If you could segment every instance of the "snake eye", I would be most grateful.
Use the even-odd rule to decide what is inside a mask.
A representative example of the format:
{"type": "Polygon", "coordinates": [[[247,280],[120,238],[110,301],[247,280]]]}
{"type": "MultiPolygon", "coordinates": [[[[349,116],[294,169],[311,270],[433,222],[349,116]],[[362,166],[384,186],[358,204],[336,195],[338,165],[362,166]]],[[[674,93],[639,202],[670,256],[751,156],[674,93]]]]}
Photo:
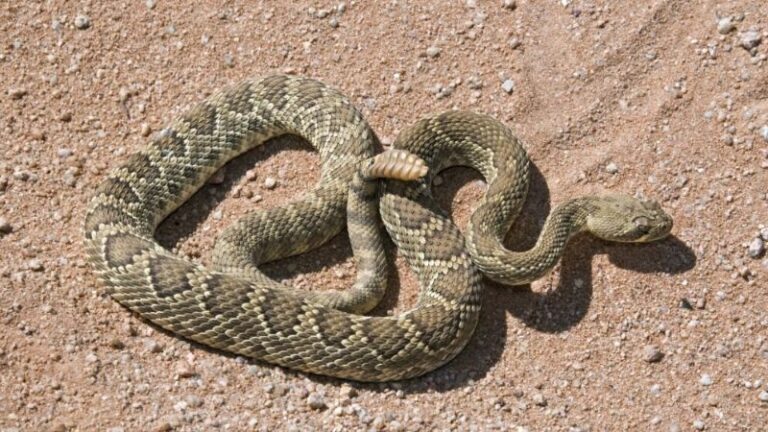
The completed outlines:
{"type": "Polygon", "coordinates": [[[644,216],[640,216],[633,219],[633,222],[638,230],[640,231],[647,232],[650,228],[650,222],[648,218],[644,216]]]}

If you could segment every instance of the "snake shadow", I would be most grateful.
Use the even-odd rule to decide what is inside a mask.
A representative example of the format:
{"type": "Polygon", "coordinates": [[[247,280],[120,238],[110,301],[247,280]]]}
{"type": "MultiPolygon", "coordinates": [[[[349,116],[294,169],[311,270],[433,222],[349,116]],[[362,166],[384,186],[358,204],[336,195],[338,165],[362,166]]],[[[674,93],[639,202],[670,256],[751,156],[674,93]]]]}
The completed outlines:
{"type": "MultiPolygon", "coordinates": [[[[662,241],[645,244],[622,244],[607,242],[586,234],[574,237],[569,243],[559,266],[559,275],[556,287],[545,292],[536,292],[528,285],[509,287],[486,279],[483,307],[475,334],[465,349],[452,362],[423,377],[406,381],[401,388],[404,392],[447,391],[485,377],[501,359],[507,343],[507,317],[511,316],[523,325],[540,332],[555,333],[567,331],[583,320],[589,309],[593,294],[592,261],[596,255],[607,255],[610,262],[620,268],[642,273],[680,274],[691,269],[696,265],[696,255],[684,242],[673,236],[662,241]]],[[[534,246],[543,226],[544,221],[551,210],[550,193],[544,177],[540,170],[532,163],[530,190],[520,216],[515,222],[505,240],[506,246],[513,250],[527,250],[534,246]]],[[[437,200],[443,209],[452,209],[452,203],[462,187],[469,182],[483,180],[479,173],[467,168],[452,168],[443,172],[444,186],[434,191],[437,200]]],[[[459,220],[459,227],[464,230],[466,223],[459,220]]]]}

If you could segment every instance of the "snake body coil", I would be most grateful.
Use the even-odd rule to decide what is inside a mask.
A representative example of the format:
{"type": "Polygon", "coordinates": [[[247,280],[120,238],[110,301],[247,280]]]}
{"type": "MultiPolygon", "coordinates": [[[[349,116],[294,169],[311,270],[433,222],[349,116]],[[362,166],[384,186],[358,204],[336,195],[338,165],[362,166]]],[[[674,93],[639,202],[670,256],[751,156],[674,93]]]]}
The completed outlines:
{"type": "Polygon", "coordinates": [[[662,237],[671,229],[671,219],[655,204],[621,196],[580,198],[561,205],[550,215],[537,245],[529,252],[510,252],[500,241],[518,214],[528,188],[528,157],[508,128],[485,116],[454,111],[420,121],[400,135],[393,150],[374,157],[375,136],[357,110],[339,93],[314,80],[285,76],[275,76],[246,82],[216,94],[174,122],[147,147],[109,175],[94,194],[85,219],[85,245],[89,259],[114,299],[143,317],[179,335],[216,348],[307,372],[362,381],[387,381],[419,376],[451,360],[466,344],[476,327],[481,301],[481,279],[478,267],[495,280],[517,285],[537,278],[555,265],[569,236],[585,229],[610,240],[647,241],[662,237]],[[156,226],[203,185],[209,176],[231,159],[273,137],[288,133],[304,137],[318,151],[323,169],[319,183],[299,200],[278,208],[253,213],[226,230],[216,244],[211,270],[177,256],[152,239],[156,226]],[[258,270],[258,264],[310,250],[326,242],[343,228],[346,220],[359,272],[354,288],[347,292],[302,292],[274,282],[258,270]],[[466,243],[458,229],[431,199],[429,188],[433,175],[445,167],[460,164],[477,168],[490,184],[469,225],[466,243]],[[418,279],[421,289],[417,307],[395,317],[358,316],[376,305],[385,291],[383,234],[376,220],[379,210],[386,229],[418,279]],[[378,192],[378,178],[385,178],[383,191],[378,192]]]}

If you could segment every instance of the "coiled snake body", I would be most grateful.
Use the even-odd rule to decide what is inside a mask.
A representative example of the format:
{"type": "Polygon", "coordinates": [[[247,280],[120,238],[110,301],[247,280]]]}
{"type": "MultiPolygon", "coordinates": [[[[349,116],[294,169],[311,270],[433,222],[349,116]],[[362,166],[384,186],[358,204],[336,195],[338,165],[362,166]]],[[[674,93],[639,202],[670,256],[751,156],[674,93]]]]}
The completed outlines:
{"type": "Polygon", "coordinates": [[[337,92],[312,79],[285,76],[275,76],[245,82],[216,94],[165,128],[149,146],[110,174],[95,193],[84,220],[87,256],[114,299],[150,321],[181,336],[223,350],[307,372],[362,381],[398,380],[421,375],[449,361],[464,347],[474,331],[480,309],[482,285],[479,269],[494,280],[519,285],[540,277],[555,265],[570,235],[586,229],[611,241],[648,241],[663,237],[671,230],[671,220],[657,204],[623,196],[577,198],[557,207],[549,216],[535,248],[525,252],[510,252],[500,243],[526,199],[529,161],[517,139],[505,126],[483,115],[455,111],[421,120],[399,135],[394,149],[374,156],[376,137],[351,103],[337,92]],[[216,244],[211,270],[184,259],[159,246],[152,236],[157,225],[204,184],[209,176],[231,159],[277,135],[288,133],[302,136],[318,150],[322,167],[321,181],[298,201],[249,215],[226,230],[216,244]],[[316,248],[341,231],[346,221],[359,272],[353,288],[343,292],[303,292],[275,282],[257,270],[259,264],[316,248]],[[432,201],[429,190],[434,173],[452,165],[467,165],[480,171],[490,186],[468,224],[466,240],[447,216],[432,201]],[[379,302],[385,289],[383,234],[377,221],[379,212],[387,231],[422,286],[417,306],[399,316],[383,317],[362,316],[379,302]]]}

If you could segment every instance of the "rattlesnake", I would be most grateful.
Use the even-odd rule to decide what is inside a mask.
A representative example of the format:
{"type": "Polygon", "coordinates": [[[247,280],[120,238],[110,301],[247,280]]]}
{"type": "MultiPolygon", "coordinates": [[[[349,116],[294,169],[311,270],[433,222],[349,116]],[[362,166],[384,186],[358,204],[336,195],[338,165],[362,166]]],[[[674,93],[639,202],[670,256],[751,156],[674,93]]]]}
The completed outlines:
{"type": "Polygon", "coordinates": [[[189,339],[216,348],[306,372],[362,381],[387,381],[419,376],[444,364],[457,355],[472,336],[480,311],[482,284],[480,271],[502,283],[523,284],[539,277],[554,267],[570,235],[585,229],[612,241],[649,241],[667,236],[673,223],[657,204],[622,196],[579,198],[558,206],[548,218],[538,242],[529,252],[512,252],[503,247],[502,239],[518,214],[527,193],[529,159],[512,131],[487,116],[464,112],[449,112],[420,120],[399,135],[393,149],[374,156],[377,139],[357,109],[340,93],[314,80],[290,76],[273,76],[244,82],[215,94],[162,130],[151,144],[109,175],[94,194],[85,218],[85,247],[90,261],[114,299],[153,323],[189,339]],[[303,198],[281,207],[253,213],[226,230],[215,245],[212,270],[171,253],[152,239],[156,226],[204,184],[224,163],[273,137],[287,133],[302,136],[318,151],[322,168],[321,180],[303,198]],[[258,264],[317,248],[342,230],[346,220],[358,268],[357,282],[349,293],[306,292],[279,284],[258,271],[258,264]],[[467,239],[429,197],[433,175],[454,164],[477,168],[490,186],[466,228],[467,239]],[[416,307],[397,316],[361,316],[377,304],[384,292],[386,262],[377,214],[422,287],[416,307]]]}

